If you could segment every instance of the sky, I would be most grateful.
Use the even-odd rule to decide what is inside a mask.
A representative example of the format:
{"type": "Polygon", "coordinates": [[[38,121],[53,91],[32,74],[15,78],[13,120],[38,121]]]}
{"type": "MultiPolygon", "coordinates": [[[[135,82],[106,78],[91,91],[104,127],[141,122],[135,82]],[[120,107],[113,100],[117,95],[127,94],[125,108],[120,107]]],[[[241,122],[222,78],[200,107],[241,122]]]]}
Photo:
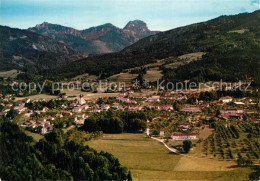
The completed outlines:
{"type": "Polygon", "coordinates": [[[0,0],[0,25],[4,25],[16,28],[24,29],[46,22],[72,27],[80,30],[107,23],[111,23],[118,27],[122,28],[131,20],[139,19],[147,23],[149,29],[163,31],[190,24],[208,20],[223,15],[232,15],[245,12],[252,12],[260,9],[260,0],[0,0]]]}

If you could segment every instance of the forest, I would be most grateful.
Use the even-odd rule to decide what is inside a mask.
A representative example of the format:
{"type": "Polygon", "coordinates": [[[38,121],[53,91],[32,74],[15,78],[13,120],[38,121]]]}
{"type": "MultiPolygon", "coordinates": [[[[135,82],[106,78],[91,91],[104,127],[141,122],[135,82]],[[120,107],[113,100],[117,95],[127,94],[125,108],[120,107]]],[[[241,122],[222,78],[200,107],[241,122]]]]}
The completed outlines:
{"type": "Polygon", "coordinates": [[[98,114],[94,114],[94,115],[86,119],[84,123],[84,130],[91,132],[101,131],[105,133],[120,133],[124,132],[135,133],[142,132],[145,130],[146,126],[146,117],[145,113],[141,112],[136,112],[138,113],[126,111],[120,112],[114,112],[109,110],[108,112],[103,112],[98,114]]]}
{"type": "Polygon", "coordinates": [[[58,129],[48,134],[42,139],[35,143],[32,137],[28,136],[15,124],[6,119],[1,118],[0,127],[0,175],[1,179],[6,180],[127,180],[125,179],[132,180],[131,173],[119,163],[119,160],[109,153],[101,151],[99,153],[90,147],[81,145],[73,141],[68,139],[68,135],[64,134],[62,130],[58,129]]]}
{"type": "Polygon", "coordinates": [[[208,48],[207,54],[202,57],[202,60],[194,61],[188,64],[179,67],[175,70],[168,68],[163,69],[164,74],[164,78],[168,81],[179,81],[188,80],[197,82],[216,81],[220,81],[221,79],[224,81],[236,82],[240,80],[249,80],[253,81],[258,85],[260,82],[260,74],[259,76],[260,68],[260,46],[259,39],[260,33],[259,29],[252,29],[248,32],[244,32],[243,34],[233,33],[228,33],[215,36],[212,40],[206,42],[204,43],[210,44],[214,44],[213,48],[208,48]]]}

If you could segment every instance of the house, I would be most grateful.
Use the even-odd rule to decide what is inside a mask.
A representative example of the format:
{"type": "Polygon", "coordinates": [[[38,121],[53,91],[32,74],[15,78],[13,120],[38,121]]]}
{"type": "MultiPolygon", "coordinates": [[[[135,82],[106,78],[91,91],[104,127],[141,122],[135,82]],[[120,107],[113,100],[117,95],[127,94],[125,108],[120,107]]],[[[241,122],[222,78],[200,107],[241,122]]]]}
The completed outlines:
{"type": "Polygon", "coordinates": [[[120,104],[118,103],[113,103],[112,108],[118,109],[120,106],[120,104]]]}
{"type": "Polygon", "coordinates": [[[131,90],[127,92],[130,94],[133,94],[134,92],[135,91],[131,90]]]}
{"type": "Polygon", "coordinates": [[[96,104],[91,107],[94,109],[99,109],[101,107],[97,104],[96,104]]]}
{"type": "Polygon", "coordinates": [[[131,100],[127,98],[119,97],[116,98],[116,99],[121,102],[134,104],[138,104],[137,103],[135,100],[131,100]]]}
{"type": "Polygon", "coordinates": [[[220,110],[221,115],[222,114],[226,113],[231,114],[243,114],[244,112],[244,110],[242,109],[226,109],[224,110],[220,110]]]}
{"type": "Polygon", "coordinates": [[[48,107],[42,107],[44,108],[40,111],[43,113],[47,112],[49,110],[48,107]]]}
{"type": "Polygon", "coordinates": [[[31,121],[26,122],[21,125],[23,127],[29,127],[36,128],[37,126],[36,122],[31,120],[31,121]]]}
{"type": "Polygon", "coordinates": [[[88,105],[84,105],[82,106],[81,106],[83,110],[86,110],[90,108],[90,106],[88,105]]]}
{"type": "Polygon", "coordinates": [[[71,102],[70,107],[76,107],[78,105],[76,103],[72,103],[71,102]]]}
{"type": "Polygon", "coordinates": [[[66,115],[67,115],[71,116],[72,114],[72,112],[70,111],[64,111],[63,114],[66,115]]]}
{"type": "Polygon", "coordinates": [[[22,106],[17,106],[13,108],[15,109],[14,110],[19,114],[20,114],[25,111],[26,111],[27,108],[22,106]]]}
{"type": "Polygon", "coordinates": [[[160,129],[158,130],[159,134],[160,137],[164,137],[165,132],[164,129],[160,129]]]}
{"type": "Polygon", "coordinates": [[[7,112],[0,112],[0,116],[6,116],[7,114],[7,112]]]}
{"type": "Polygon", "coordinates": [[[142,109],[142,107],[140,106],[136,106],[134,107],[129,107],[128,110],[132,112],[139,111],[143,110],[142,109]]]}
{"type": "Polygon", "coordinates": [[[162,98],[165,100],[172,100],[174,98],[172,96],[168,95],[162,98]]]}
{"type": "Polygon", "coordinates": [[[55,117],[60,118],[64,117],[63,116],[62,114],[56,114],[55,117]]]}
{"type": "Polygon", "coordinates": [[[243,117],[244,110],[242,109],[227,109],[223,110],[220,110],[220,115],[221,113],[220,117],[225,120],[228,120],[230,118],[242,119],[243,117]]]}
{"type": "Polygon", "coordinates": [[[144,96],[140,95],[131,95],[128,97],[135,99],[141,99],[146,98],[144,96]]]}
{"type": "Polygon", "coordinates": [[[148,97],[146,101],[149,102],[160,102],[160,96],[151,96],[153,97],[148,97]]]}
{"type": "Polygon", "coordinates": [[[29,113],[25,113],[24,115],[25,117],[29,117],[34,113],[32,112],[27,112],[29,113]]]}
{"type": "Polygon", "coordinates": [[[234,104],[239,105],[245,105],[245,103],[238,101],[239,102],[234,102],[234,104]]]}
{"type": "Polygon", "coordinates": [[[78,99],[76,104],[81,105],[87,104],[86,103],[86,102],[82,95],[81,94],[79,99],[78,99]]]}
{"type": "Polygon", "coordinates": [[[255,109],[251,109],[251,110],[248,109],[244,111],[246,114],[255,114],[259,112],[255,109]]]}
{"type": "Polygon", "coordinates": [[[153,105],[149,105],[148,108],[151,109],[160,110],[160,106],[153,105]]]}
{"type": "Polygon", "coordinates": [[[38,129],[41,134],[45,134],[51,132],[53,129],[53,124],[50,124],[49,121],[45,121],[47,122],[42,122],[40,126],[38,126],[38,129]]]}
{"type": "Polygon", "coordinates": [[[68,96],[66,95],[62,95],[62,100],[67,100],[68,98],[68,96]]]}
{"type": "Polygon", "coordinates": [[[190,124],[188,123],[180,123],[179,125],[179,129],[182,131],[186,131],[190,129],[190,124]]]}
{"type": "Polygon", "coordinates": [[[6,101],[11,100],[12,96],[11,94],[7,94],[5,97],[5,100],[8,100],[6,101]]]}
{"type": "Polygon", "coordinates": [[[10,109],[6,109],[2,112],[6,112],[6,113],[10,111],[10,109]]]}
{"type": "Polygon", "coordinates": [[[134,100],[130,100],[130,99],[126,101],[126,103],[135,104],[136,104],[138,103],[134,100]]]}
{"type": "Polygon", "coordinates": [[[48,129],[45,127],[43,127],[39,126],[40,132],[41,134],[45,134],[48,133],[48,129]]]}
{"type": "Polygon", "coordinates": [[[39,110],[34,110],[34,114],[39,115],[41,114],[41,111],[39,110]]]}
{"type": "Polygon", "coordinates": [[[6,103],[6,107],[12,107],[14,105],[12,103],[8,103],[7,105],[6,103]]]}
{"type": "Polygon", "coordinates": [[[31,100],[28,98],[24,100],[26,104],[27,103],[30,103],[31,100]]]}
{"type": "Polygon", "coordinates": [[[192,140],[197,139],[197,137],[195,133],[173,133],[171,136],[172,139],[175,140],[192,140]]]}
{"type": "Polygon", "coordinates": [[[54,120],[55,118],[50,116],[45,118],[48,120],[54,120]]]}
{"type": "Polygon", "coordinates": [[[76,116],[81,119],[84,119],[88,117],[83,113],[79,114],[76,116]]]}
{"type": "Polygon", "coordinates": [[[44,117],[42,118],[41,118],[36,122],[41,123],[46,121],[48,120],[44,117]]]}
{"type": "Polygon", "coordinates": [[[143,89],[140,90],[140,91],[145,94],[148,94],[149,92],[149,90],[143,89]]]}
{"type": "Polygon", "coordinates": [[[178,94],[175,99],[178,100],[187,100],[188,99],[186,95],[182,95],[178,94]]]}
{"type": "Polygon", "coordinates": [[[21,102],[17,104],[19,105],[17,106],[24,107],[25,105],[25,103],[21,102]]]}
{"type": "Polygon", "coordinates": [[[185,107],[180,110],[182,112],[186,112],[199,113],[201,112],[201,109],[198,107],[185,107]]]}
{"type": "Polygon", "coordinates": [[[82,111],[82,109],[79,105],[78,107],[74,107],[72,110],[73,113],[78,113],[82,111]]]}
{"type": "Polygon", "coordinates": [[[160,110],[165,111],[173,111],[173,109],[174,111],[173,106],[169,105],[163,105],[165,106],[161,106],[160,109],[160,110]]]}
{"type": "Polygon", "coordinates": [[[251,118],[251,121],[255,124],[259,124],[260,123],[260,119],[255,118],[251,118]]]}
{"type": "Polygon", "coordinates": [[[243,119],[243,114],[231,113],[223,113],[223,115],[222,113],[220,117],[225,120],[228,120],[229,118],[242,119],[243,119]]]}
{"type": "Polygon", "coordinates": [[[101,109],[107,111],[110,107],[110,105],[106,104],[105,104],[101,106],[101,109]]]}
{"type": "Polygon", "coordinates": [[[50,124],[50,122],[45,120],[41,121],[40,122],[38,121],[40,124],[38,127],[38,132],[42,133],[40,134],[45,134],[53,130],[53,124],[50,124]]]}
{"type": "Polygon", "coordinates": [[[227,97],[222,97],[218,100],[223,103],[227,103],[232,102],[233,98],[229,96],[225,96],[227,97]]]}
{"type": "Polygon", "coordinates": [[[102,112],[101,111],[100,109],[95,109],[91,112],[98,113],[102,112]]]}

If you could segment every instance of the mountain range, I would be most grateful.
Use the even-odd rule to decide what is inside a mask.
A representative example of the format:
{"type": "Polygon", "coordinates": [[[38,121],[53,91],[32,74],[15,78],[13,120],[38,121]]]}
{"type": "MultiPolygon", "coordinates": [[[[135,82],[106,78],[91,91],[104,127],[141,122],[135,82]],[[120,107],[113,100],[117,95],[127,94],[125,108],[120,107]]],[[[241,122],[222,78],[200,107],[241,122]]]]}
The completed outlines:
{"type": "Polygon", "coordinates": [[[169,80],[188,80],[192,78],[199,81],[206,81],[209,79],[216,79],[223,78],[227,80],[235,80],[249,78],[259,81],[260,55],[260,10],[250,13],[243,13],[236,15],[226,16],[222,16],[205,22],[197,23],[163,32],[142,39],[119,52],[109,54],[90,56],[86,58],[73,62],[64,69],[68,70],[61,76],[68,77],[73,77],[80,73],[88,73],[96,75],[103,74],[103,78],[120,72],[125,69],[143,65],[154,62],[159,59],[171,57],[175,57],[189,53],[200,52],[206,52],[201,61],[191,62],[190,64],[182,66],[176,70],[168,69],[164,69],[165,78],[169,80]]]}
{"type": "Polygon", "coordinates": [[[37,71],[39,69],[47,69],[62,66],[92,54],[99,54],[115,52],[119,51],[128,46],[134,43],[140,39],[158,33],[155,31],[150,31],[145,23],[139,20],[135,20],[127,23],[125,27],[121,29],[109,23],[99,26],[83,30],[77,30],[72,28],[45,22],[34,27],[24,30],[4,26],[0,26],[0,55],[1,59],[0,64],[0,70],[8,70],[13,69],[37,71]]]}
{"type": "Polygon", "coordinates": [[[81,74],[87,73],[104,78],[123,71],[125,69],[144,65],[155,62],[160,59],[170,58],[177,59],[178,56],[189,53],[204,52],[201,60],[189,63],[174,69],[162,67],[165,79],[169,81],[181,81],[186,80],[203,81],[223,79],[229,81],[234,81],[248,79],[254,80],[260,82],[259,74],[260,62],[260,10],[250,13],[242,13],[237,15],[223,16],[204,22],[193,24],[163,32],[153,32],[148,29],[145,23],[138,20],[129,22],[123,29],[117,28],[111,24],[107,24],[87,29],[81,31],[59,25],[55,25],[48,23],[44,23],[28,30],[21,30],[0,26],[0,34],[1,42],[4,46],[0,46],[0,54],[3,61],[0,62],[0,69],[8,69],[15,68],[22,69],[27,68],[26,77],[34,77],[38,74],[43,79],[60,80],[66,78],[71,78],[81,74]],[[33,66],[28,70],[28,64],[33,66]]]}
{"type": "Polygon", "coordinates": [[[127,25],[122,29],[119,28],[109,23],[95,27],[90,28],[82,30],[76,30],[76,29],[54,24],[49,23],[45,22],[34,27],[27,29],[30,31],[35,32],[54,39],[60,42],[66,43],[76,50],[80,52],[91,54],[96,54],[116,52],[119,51],[145,37],[159,33],[155,31],[150,31],[147,26],[143,21],[138,20],[134,20],[127,23],[127,25]]]}
{"type": "Polygon", "coordinates": [[[1,56],[0,65],[0,70],[8,70],[13,69],[26,70],[33,69],[37,67],[43,68],[47,68],[65,65],[72,61],[76,60],[83,57],[80,53],[66,44],[55,40],[49,37],[28,31],[2,26],[0,26],[0,58],[1,56]]]}

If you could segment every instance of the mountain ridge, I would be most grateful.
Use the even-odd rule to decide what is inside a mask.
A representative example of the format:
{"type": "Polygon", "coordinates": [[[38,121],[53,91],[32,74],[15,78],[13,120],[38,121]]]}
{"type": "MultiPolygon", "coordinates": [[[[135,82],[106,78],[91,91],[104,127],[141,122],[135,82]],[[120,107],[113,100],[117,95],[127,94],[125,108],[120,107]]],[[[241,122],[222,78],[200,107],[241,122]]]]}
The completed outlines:
{"type": "Polygon", "coordinates": [[[62,66],[70,62],[83,57],[84,56],[66,44],[61,42],[56,41],[51,38],[32,32],[15,28],[10,28],[6,26],[0,26],[0,40],[1,44],[0,49],[0,55],[1,59],[0,64],[0,70],[4,70],[17,69],[21,70],[30,69],[34,69],[39,66],[44,69],[53,67],[62,66]]]}
{"type": "MultiPolygon", "coordinates": [[[[73,73],[73,69],[80,69],[80,73],[88,73],[96,75],[101,75],[101,77],[107,77],[114,74],[119,73],[125,69],[136,67],[155,62],[156,60],[171,57],[175,57],[189,53],[200,52],[208,52],[208,57],[214,58],[214,55],[219,58],[226,59],[221,56],[221,52],[227,56],[229,56],[227,64],[232,66],[232,61],[236,61],[235,51],[237,53],[236,47],[242,45],[242,57],[249,57],[249,59],[245,59],[246,65],[245,67],[238,67],[243,65],[243,60],[239,60],[239,64],[235,68],[243,70],[243,74],[237,74],[235,80],[246,76],[256,78],[257,74],[256,71],[250,71],[246,72],[246,70],[253,70],[249,67],[255,67],[257,61],[253,48],[254,47],[258,48],[260,39],[260,10],[250,13],[242,13],[237,15],[225,16],[221,16],[208,21],[185,26],[162,32],[156,34],[142,39],[119,52],[109,54],[92,56],[72,63],[67,67],[66,66],[67,72],[66,77],[74,77],[77,75],[73,73]],[[239,34],[229,33],[232,31],[240,30],[245,28],[245,34],[239,34]],[[248,41],[253,43],[247,45],[249,50],[245,49],[248,41]],[[226,54],[225,51],[231,52],[231,55],[226,54]],[[253,53],[248,54],[249,51],[253,53]],[[220,50],[218,52],[214,50],[220,50]]],[[[222,75],[232,76],[232,73],[224,66],[225,62],[219,61],[221,64],[218,66],[224,69],[218,69],[217,71],[226,71],[221,73],[222,75]]],[[[189,77],[187,74],[181,77],[175,77],[181,80],[189,77]]],[[[174,78],[168,75],[168,80],[173,79],[174,78]]],[[[212,62],[206,61],[211,66],[213,66],[212,62]]],[[[186,71],[184,68],[180,73],[186,71]]],[[[167,70],[171,72],[175,70],[167,70]]]]}
{"type": "Polygon", "coordinates": [[[135,20],[127,23],[127,25],[122,29],[117,27],[110,23],[105,24],[81,30],[79,30],[72,28],[56,24],[52,24],[47,22],[43,22],[43,23],[27,29],[30,31],[35,32],[43,35],[48,36],[58,41],[61,41],[66,43],[75,49],[82,52],[90,54],[101,54],[106,53],[117,52],[145,37],[158,33],[158,31],[150,31],[147,26],[143,21],[139,20],[135,20]],[[129,25],[134,25],[135,27],[131,26],[129,25]]]}

